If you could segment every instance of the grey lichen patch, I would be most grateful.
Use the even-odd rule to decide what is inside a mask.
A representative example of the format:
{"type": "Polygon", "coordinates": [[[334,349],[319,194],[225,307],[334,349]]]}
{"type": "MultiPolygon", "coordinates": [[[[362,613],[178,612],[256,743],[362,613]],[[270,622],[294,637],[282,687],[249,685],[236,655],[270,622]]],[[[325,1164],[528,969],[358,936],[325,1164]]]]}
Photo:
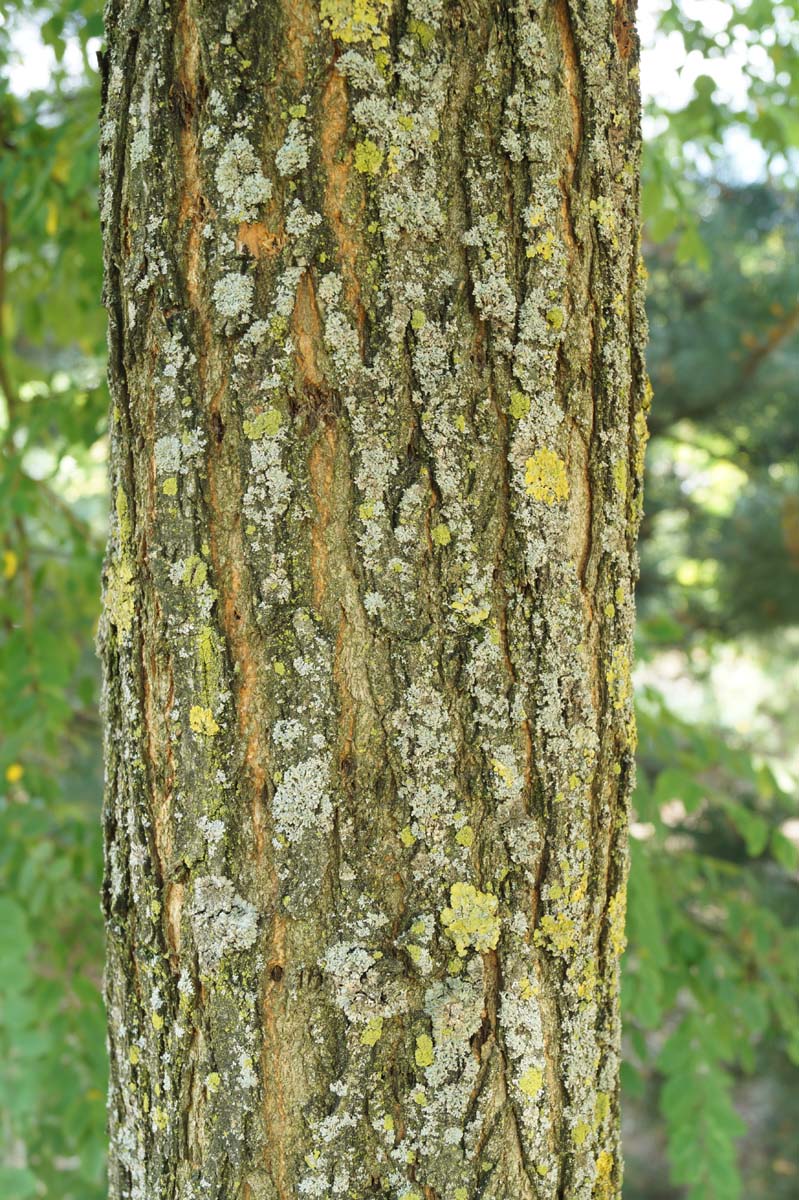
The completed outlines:
{"type": "Polygon", "coordinates": [[[149,132],[147,128],[142,128],[136,132],[132,140],[130,155],[131,166],[138,166],[145,162],[149,156],[151,151],[149,132]]]}
{"type": "Polygon", "coordinates": [[[247,319],[251,311],[255,288],[254,280],[248,276],[232,272],[226,274],[215,283],[213,290],[213,302],[220,315],[232,322],[241,323],[247,319]]]}
{"type": "Polygon", "coordinates": [[[281,176],[290,177],[295,176],[307,166],[309,159],[310,142],[308,134],[300,119],[292,119],[289,124],[285,140],[277,152],[275,160],[276,167],[281,176]]]}
{"type": "Polygon", "coordinates": [[[194,885],[191,907],[192,928],[202,966],[208,970],[214,970],[225,956],[250,949],[255,943],[258,935],[258,909],[236,893],[233,883],[228,877],[211,875],[198,878],[194,885]]]}
{"type": "Polygon", "coordinates": [[[259,160],[249,140],[241,134],[236,133],[221,153],[215,174],[216,185],[225,203],[225,213],[231,219],[237,221],[247,221],[256,219],[259,208],[271,198],[272,184],[263,174],[259,160]]]}
{"type": "Polygon", "coordinates": [[[156,469],[159,473],[172,474],[177,472],[181,465],[181,446],[180,439],[174,435],[167,435],[158,439],[155,444],[154,454],[156,469]]]}
{"type": "Polygon", "coordinates": [[[332,806],[329,791],[329,764],[319,755],[314,755],[287,768],[276,788],[272,803],[273,818],[278,836],[289,843],[298,842],[308,831],[323,835],[329,830],[332,817],[332,806]]]}

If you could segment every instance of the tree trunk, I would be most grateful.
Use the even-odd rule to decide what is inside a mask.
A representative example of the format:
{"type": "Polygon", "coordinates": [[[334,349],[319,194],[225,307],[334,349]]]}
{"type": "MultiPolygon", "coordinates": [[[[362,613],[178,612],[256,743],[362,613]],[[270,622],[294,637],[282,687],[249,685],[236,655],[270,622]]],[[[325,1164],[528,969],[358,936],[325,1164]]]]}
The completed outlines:
{"type": "Polygon", "coordinates": [[[638,65],[626,0],[271,0],[109,0],[102,135],[102,207],[110,336],[112,521],[99,643],[105,667],[107,996],[110,1046],[110,1197],[114,1200],[280,1200],[384,1196],[399,1200],[607,1200],[620,1194],[618,960],[623,944],[627,820],[635,738],[630,693],[631,624],[647,405],[638,216],[638,65]]]}

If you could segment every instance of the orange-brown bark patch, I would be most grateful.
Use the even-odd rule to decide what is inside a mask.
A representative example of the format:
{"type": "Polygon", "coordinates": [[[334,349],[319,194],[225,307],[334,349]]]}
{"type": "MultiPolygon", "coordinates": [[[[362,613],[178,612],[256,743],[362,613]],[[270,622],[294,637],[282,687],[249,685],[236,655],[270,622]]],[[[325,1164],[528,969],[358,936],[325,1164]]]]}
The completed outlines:
{"type": "Polygon", "coordinates": [[[285,243],[285,235],[270,231],[262,222],[243,222],[239,225],[236,237],[236,248],[239,253],[246,249],[252,257],[258,259],[274,256],[282,249],[285,243]]]}
{"type": "Polygon", "coordinates": [[[325,380],[317,365],[317,347],[321,347],[323,337],[320,317],[318,309],[312,275],[307,270],[302,277],[298,286],[292,320],[298,368],[305,385],[316,390],[324,388],[325,380]]]}
{"type": "Polygon", "coordinates": [[[346,299],[355,316],[362,341],[365,321],[365,313],[361,300],[358,266],[359,245],[352,231],[361,224],[357,219],[345,217],[344,207],[350,188],[353,160],[352,150],[346,147],[348,103],[346,83],[334,64],[324,90],[322,104],[325,119],[320,141],[321,154],[326,183],[324,205],[326,215],[337,243],[344,279],[346,299]]]}

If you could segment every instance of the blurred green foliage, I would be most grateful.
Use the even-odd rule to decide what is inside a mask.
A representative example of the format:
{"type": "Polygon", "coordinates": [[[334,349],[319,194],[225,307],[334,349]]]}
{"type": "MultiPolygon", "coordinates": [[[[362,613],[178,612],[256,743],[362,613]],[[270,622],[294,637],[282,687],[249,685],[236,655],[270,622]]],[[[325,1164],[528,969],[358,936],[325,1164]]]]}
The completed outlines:
{"type": "Polygon", "coordinates": [[[104,1194],[104,1020],[99,990],[103,948],[98,902],[101,843],[99,824],[101,781],[96,662],[93,651],[105,517],[104,440],[107,400],[104,378],[104,315],[100,305],[101,269],[96,210],[96,118],[99,95],[86,44],[102,31],[95,5],[55,7],[6,6],[6,24],[0,24],[0,390],[2,394],[0,484],[0,1005],[0,1195],[9,1200],[45,1195],[70,1200],[99,1200],[104,1194]],[[47,92],[10,93],[7,69],[15,9],[28,27],[34,15],[56,57],[47,92]],[[71,78],[62,60],[68,44],[81,50],[83,71],[71,78]]]}
{"type": "MultiPolygon", "coordinates": [[[[626,1037],[624,1082],[628,1200],[790,1199],[799,1193],[791,1138],[799,1116],[799,934],[796,929],[796,682],[788,668],[799,647],[799,406],[796,402],[799,240],[793,184],[799,133],[799,66],[790,45],[797,35],[797,1],[738,0],[720,7],[727,20],[708,33],[691,2],[663,6],[660,30],[713,59],[736,51],[749,84],[745,103],[725,105],[709,76],[700,75],[688,104],[668,114],[650,109],[644,192],[654,400],[639,602],[639,781],[635,799],[623,997],[626,1037]],[[723,148],[732,130],[745,133],[773,174],[758,185],[736,185],[723,148]],[[759,703],[737,693],[761,687],[759,703]]],[[[93,650],[106,510],[104,340],[96,195],[98,81],[92,54],[102,30],[97,1],[14,0],[0,19],[0,956],[0,1196],[100,1200],[104,1191],[104,1020],[100,998],[102,934],[99,910],[101,761],[97,670],[93,650]],[[22,42],[37,30],[53,59],[45,92],[10,84],[22,42]]]]}

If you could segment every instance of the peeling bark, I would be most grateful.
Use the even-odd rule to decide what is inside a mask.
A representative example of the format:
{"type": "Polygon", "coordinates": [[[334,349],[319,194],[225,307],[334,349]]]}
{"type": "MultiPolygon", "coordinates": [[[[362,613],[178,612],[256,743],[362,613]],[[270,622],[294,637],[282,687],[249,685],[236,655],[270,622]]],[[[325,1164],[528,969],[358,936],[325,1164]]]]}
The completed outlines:
{"type": "Polygon", "coordinates": [[[636,44],[628,4],[603,0],[319,0],[258,5],[247,0],[109,0],[102,133],[102,203],[110,348],[112,516],[99,643],[105,671],[107,995],[110,1056],[110,1200],[252,1200],[384,1196],[402,1200],[607,1200],[620,1194],[618,961],[623,945],[627,823],[635,741],[629,676],[647,396],[638,215],[639,124],[636,44]]]}

